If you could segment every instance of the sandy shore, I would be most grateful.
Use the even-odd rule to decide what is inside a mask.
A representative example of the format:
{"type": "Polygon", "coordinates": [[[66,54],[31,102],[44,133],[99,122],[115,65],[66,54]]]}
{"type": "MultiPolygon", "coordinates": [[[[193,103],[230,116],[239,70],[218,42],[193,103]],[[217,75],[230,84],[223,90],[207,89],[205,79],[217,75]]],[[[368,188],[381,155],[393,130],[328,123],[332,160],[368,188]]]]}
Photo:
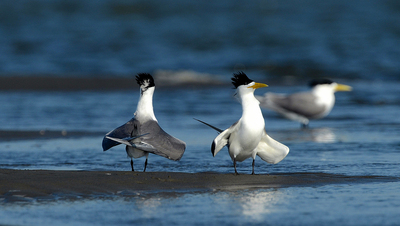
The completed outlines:
{"type": "Polygon", "coordinates": [[[69,195],[117,194],[121,192],[140,192],[147,191],[151,192],[162,191],[177,191],[218,190],[224,190],[254,188],[272,188],[296,186],[317,186],[326,184],[343,183],[361,183],[393,180],[393,178],[364,176],[359,176],[353,177],[320,173],[302,173],[271,175],[241,175],[209,173],[187,173],[165,172],[144,172],[106,171],[63,171],[41,170],[20,170],[0,169],[0,197],[12,196],[33,197],[41,197],[60,194],[69,195]]]}

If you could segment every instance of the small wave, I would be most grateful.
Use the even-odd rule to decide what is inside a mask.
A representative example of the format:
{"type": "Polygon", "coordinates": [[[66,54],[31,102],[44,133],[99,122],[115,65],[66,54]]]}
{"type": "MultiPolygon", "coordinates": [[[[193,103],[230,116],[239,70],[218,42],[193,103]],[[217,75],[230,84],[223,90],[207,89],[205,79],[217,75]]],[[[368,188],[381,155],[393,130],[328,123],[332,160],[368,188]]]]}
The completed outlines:
{"type": "Polygon", "coordinates": [[[202,73],[191,70],[176,70],[178,71],[170,70],[155,70],[154,75],[157,86],[169,86],[186,85],[190,84],[191,85],[201,85],[205,84],[210,85],[219,85],[223,84],[223,83],[219,76],[206,73],[202,73]]]}

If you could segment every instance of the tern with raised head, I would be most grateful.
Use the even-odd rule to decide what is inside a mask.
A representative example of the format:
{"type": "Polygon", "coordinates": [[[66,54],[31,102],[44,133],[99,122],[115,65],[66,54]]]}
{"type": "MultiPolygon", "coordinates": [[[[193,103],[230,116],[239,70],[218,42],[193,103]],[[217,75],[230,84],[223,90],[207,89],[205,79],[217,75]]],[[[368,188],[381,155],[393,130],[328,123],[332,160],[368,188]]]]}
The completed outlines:
{"type": "Polygon", "coordinates": [[[222,130],[197,119],[196,120],[205,124],[216,130],[220,133],[213,141],[211,151],[214,157],[224,146],[227,146],[231,158],[233,162],[236,176],[238,173],[236,167],[237,161],[241,162],[250,157],[253,159],[252,166],[252,174],[254,174],[255,159],[257,155],[263,160],[272,164],[276,164],[285,158],[289,152],[289,148],[273,139],[266,133],[265,126],[265,122],[259,105],[259,101],[254,97],[254,91],[258,88],[266,87],[268,85],[261,83],[257,83],[247,77],[246,73],[240,72],[233,75],[232,82],[236,89],[236,94],[235,94],[242,106],[242,117],[235,123],[226,130],[222,130]]]}
{"type": "Polygon", "coordinates": [[[186,143],[166,133],[159,125],[153,110],[153,96],[155,89],[155,85],[153,77],[147,73],[141,73],[136,76],[136,80],[140,87],[140,96],[134,116],[130,121],[106,134],[102,142],[103,152],[119,144],[125,144],[127,154],[131,159],[131,167],[133,172],[134,170],[132,158],[139,158],[145,156],[146,158],[143,173],[146,169],[148,160],[148,154],[150,153],[162,156],[175,161],[180,159],[184,153],[186,147],[186,143]]]}
{"type": "Polygon", "coordinates": [[[269,92],[264,94],[264,96],[255,96],[260,102],[260,106],[274,111],[291,120],[297,121],[301,123],[302,127],[307,127],[311,119],[319,119],[325,117],[330,113],[335,103],[335,97],[334,93],[338,91],[351,91],[352,87],[334,82],[328,79],[317,79],[310,82],[311,91],[295,93],[289,95],[285,94],[278,94],[269,92]]]}

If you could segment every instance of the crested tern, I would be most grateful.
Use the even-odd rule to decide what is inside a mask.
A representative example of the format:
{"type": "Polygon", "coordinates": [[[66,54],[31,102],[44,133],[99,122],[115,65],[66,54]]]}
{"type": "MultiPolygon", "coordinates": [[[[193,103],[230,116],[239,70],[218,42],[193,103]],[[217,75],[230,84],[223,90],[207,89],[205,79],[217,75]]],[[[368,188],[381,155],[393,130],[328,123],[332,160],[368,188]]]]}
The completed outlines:
{"type": "Polygon", "coordinates": [[[254,174],[255,159],[257,155],[263,160],[272,164],[276,164],[285,158],[289,152],[289,148],[273,139],[266,133],[265,126],[265,122],[259,105],[259,101],[254,97],[254,91],[258,88],[266,87],[268,85],[261,83],[257,83],[247,77],[245,73],[241,72],[233,74],[232,83],[236,89],[236,94],[235,94],[242,106],[242,114],[241,118],[226,130],[222,130],[209,124],[197,119],[194,119],[209,126],[220,133],[213,141],[211,148],[211,151],[214,157],[226,145],[234,165],[235,173],[237,175],[236,163],[237,161],[241,162],[250,157],[253,159],[252,166],[252,174],[254,174]]]}
{"type": "Polygon", "coordinates": [[[311,91],[295,93],[289,95],[283,94],[278,94],[269,92],[264,94],[264,96],[255,96],[260,102],[260,106],[274,111],[291,120],[297,121],[301,123],[302,127],[307,127],[310,119],[319,119],[328,115],[332,109],[335,103],[335,97],[334,93],[338,91],[351,91],[352,87],[334,82],[328,79],[316,79],[311,81],[309,85],[311,87],[311,91]]]}
{"type": "Polygon", "coordinates": [[[153,77],[147,73],[141,73],[136,76],[136,80],[140,87],[140,96],[134,116],[131,120],[119,127],[107,133],[102,142],[103,152],[119,144],[125,144],[127,154],[131,159],[131,167],[133,172],[134,170],[132,158],[139,158],[145,156],[146,158],[143,172],[145,172],[147,165],[149,153],[159,155],[175,161],[179,160],[184,153],[186,147],[186,143],[166,133],[159,125],[153,110],[153,94],[155,90],[155,85],[153,77]]]}

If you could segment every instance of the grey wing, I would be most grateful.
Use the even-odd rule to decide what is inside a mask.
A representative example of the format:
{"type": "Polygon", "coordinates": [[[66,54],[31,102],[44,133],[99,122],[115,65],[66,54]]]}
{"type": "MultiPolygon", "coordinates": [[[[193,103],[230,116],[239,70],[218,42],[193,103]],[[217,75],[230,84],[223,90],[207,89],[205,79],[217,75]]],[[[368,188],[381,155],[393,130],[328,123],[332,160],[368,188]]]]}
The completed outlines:
{"type": "Polygon", "coordinates": [[[148,133],[148,135],[141,137],[141,141],[154,147],[154,151],[150,152],[164,157],[173,160],[179,160],[184,153],[186,147],[186,143],[170,135],[163,130],[159,125],[157,121],[151,120],[141,125],[141,133],[146,134],[148,133]]]}
{"type": "Polygon", "coordinates": [[[303,92],[301,93],[296,93],[289,95],[284,95],[269,93],[265,95],[266,102],[268,102],[269,107],[277,111],[282,113],[289,112],[295,113],[303,116],[307,118],[312,118],[317,115],[321,114],[324,110],[324,107],[319,105],[315,104],[316,97],[312,93],[308,92],[303,92]]]}
{"type": "Polygon", "coordinates": [[[102,143],[103,151],[105,151],[117,145],[121,144],[122,143],[110,139],[106,136],[110,137],[117,138],[121,139],[129,137],[134,137],[140,135],[139,132],[139,122],[134,118],[131,119],[131,120],[117,128],[107,133],[104,137],[102,143]]]}
{"type": "Polygon", "coordinates": [[[308,118],[312,118],[323,113],[325,109],[322,105],[317,105],[316,102],[316,98],[312,93],[308,92],[304,92],[302,93],[296,93],[288,96],[287,99],[287,104],[283,106],[284,108],[288,110],[304,116],[308,118]]]}

